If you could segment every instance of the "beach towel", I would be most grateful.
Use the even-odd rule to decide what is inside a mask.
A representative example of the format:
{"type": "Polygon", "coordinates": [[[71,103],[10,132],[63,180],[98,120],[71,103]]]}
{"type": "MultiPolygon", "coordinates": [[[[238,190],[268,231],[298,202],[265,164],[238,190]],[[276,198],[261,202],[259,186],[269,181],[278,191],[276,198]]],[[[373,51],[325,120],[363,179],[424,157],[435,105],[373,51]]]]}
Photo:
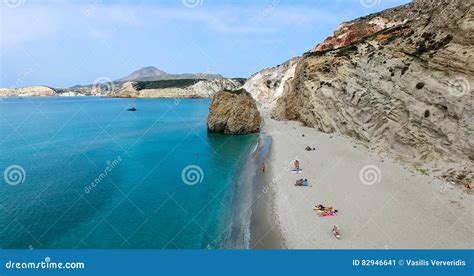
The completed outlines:
{"type": "Polygon", "coordinates": [[[329,217],[336,216],[336,213],[326,212],[319,212],[319,216],[322,217],[329,217]]]}
{"type": "Polygon", "coordinates": [[[296,185],[295,183],[295,187],[311,187],[313,186],[308,184],[296,185]]]}
{"type": "Polygon", "coordinates": [[[299,173],[303,172],[303,170],[301,169],[295,170],[297,169],[292,169],[291,172],[294,173],[298,174],[299,173]]]}

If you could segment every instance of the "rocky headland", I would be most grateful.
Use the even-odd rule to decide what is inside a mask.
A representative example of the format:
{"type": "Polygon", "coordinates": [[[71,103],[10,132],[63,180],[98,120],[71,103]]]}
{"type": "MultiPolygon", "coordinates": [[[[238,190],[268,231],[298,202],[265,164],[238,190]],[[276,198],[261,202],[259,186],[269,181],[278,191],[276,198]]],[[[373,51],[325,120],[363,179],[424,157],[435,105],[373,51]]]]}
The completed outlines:
{"type": "Polygon", "coordinates": [[[116,97],[149,98],[210,98],[215,93],[219,91],[236,89],[242,85],[238,80],[220,78],[218,79],[178,79],[150,81],[134,81],[121,84],[112,90],[109,96],[116,97]]]}
{"type": "Polygon", "coordinates": [[[97,96],[112,97],[135,98],[210,98],[214,93],[224,90],[233,90],[239,88],[245,80],[240,78],[225,78],[220,75],[216,74],[199,73],[195,74],[186,73],[182,74],[170,74],[152,66],[139,69],[126,76],[116,80],[112,80],[106,77],[98,78],[93,84],[83,85],[77,85],[66,88],[54,88],[46,86],[35,86],[20,88],[4,88],[0,89],[0,96],[97,96]]]}
{"type": "Polygon", "coordinates": [[[32,87],[16,88],[9,88],[11,89],[4,88],[0,89],[0,96],[4,97],[13,96],[26,96],[24,97],[31,96],[57,96],[58,94],[56,89],[46,86],[30,86],[32,87]]]}

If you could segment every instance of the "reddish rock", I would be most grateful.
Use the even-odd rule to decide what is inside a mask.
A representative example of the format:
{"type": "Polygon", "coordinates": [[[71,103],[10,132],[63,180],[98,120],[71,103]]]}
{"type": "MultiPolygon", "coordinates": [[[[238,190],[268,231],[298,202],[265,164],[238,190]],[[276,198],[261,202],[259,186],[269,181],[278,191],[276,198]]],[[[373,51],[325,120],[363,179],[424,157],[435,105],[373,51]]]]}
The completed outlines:
{"type": "Polygon", "coordinates": [[[380,16],[376,16],[371,18],[355,21],[344,23],[341,24],[333,34],[327,38],[321,43],[314,48],[311,52],[320,52],[324,51],[337,49],[351,44],[360,41],[369,36],[373,34],[388,28],[396,26],[402,23],[401,21],[397,20],[391,20],[380,16]]]}

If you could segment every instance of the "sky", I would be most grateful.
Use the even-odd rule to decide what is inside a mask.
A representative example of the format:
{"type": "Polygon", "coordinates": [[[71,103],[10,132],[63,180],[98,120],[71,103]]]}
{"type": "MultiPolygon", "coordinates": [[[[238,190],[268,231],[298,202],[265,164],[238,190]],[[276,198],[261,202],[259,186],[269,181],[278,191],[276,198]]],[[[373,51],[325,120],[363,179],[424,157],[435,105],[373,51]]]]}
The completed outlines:
{"type": "Polygon", "coordinates": [[[0,87],[21,87],[35,85],[46,85],[59,88],[93,83],[98,79],[118,79],[144,66],[154,66],[169,73],[217,73],[227,77],[247,77],[265,68],[276,66],[293,57],[301,55],[331,35],[340,23],[365,15],[407,3],[408,0],[226,0],[123,1],[91,0],[76,1],[2,0],[0,14],[0,87]]]}

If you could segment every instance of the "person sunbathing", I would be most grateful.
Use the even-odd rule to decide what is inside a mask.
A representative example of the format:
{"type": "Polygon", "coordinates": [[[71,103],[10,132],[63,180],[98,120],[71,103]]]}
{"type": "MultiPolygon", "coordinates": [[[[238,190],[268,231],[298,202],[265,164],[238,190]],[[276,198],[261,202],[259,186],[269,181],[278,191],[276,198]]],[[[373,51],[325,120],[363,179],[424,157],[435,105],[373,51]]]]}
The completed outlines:
{"type": "Polygon", "coordinates": [[[323,210],[325,207],[323,205],[319,204],[315,206],[314,209],[315,210],[323,210]]]}
{"type": "Polygon", "coordinates": [[[296,181],[295,186],[309,186],[308,181],[307,179],[300,179],[296,181]]]}
{"type": "Polygon", "coordinates": [[[469,183],[467,181],[464,185],[464,189],[465,188],[469,190],[471,189],[471,187],[469,183]]]}
{"type": "Polygon", "coordinates": [[[313,210],[322,212],[330,214],[334,214],[338,212],[338,210],[337,210],[332,207],[326,207],[320,204],[319,204],[315,206],[313,210]]]}

